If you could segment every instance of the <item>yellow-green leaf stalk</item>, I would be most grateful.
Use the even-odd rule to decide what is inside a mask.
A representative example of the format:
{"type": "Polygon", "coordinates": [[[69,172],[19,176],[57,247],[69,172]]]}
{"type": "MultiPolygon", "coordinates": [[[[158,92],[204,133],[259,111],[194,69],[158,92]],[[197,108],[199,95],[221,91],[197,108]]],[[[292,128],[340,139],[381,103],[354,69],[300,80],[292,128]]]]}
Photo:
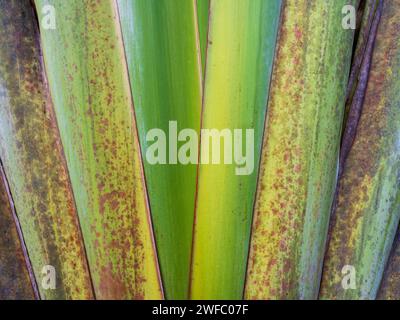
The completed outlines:
{"type": "MultiPolygon", "coordinates": [[[[201,101],[202,97],[200,52],[197,25],[197,12],[194,0],[119,0],[118,4],[136,114],[138,121],[138,129],[141,142],[145,173],[163,281],[167,299],[187,299],[196,186],[197,166],[197,156],[189,163],[181,163],[178,151],[186,141],[177,141],[182,129],[192,129],[198,136],[200,125],[201,101]],[[162,130],[168,143],[163,145],[166,158],[157,163],[148,160],[148,154],[152,155],[152,150],[159,141],[149,140],[147,135],[155,130],[162,130]],[[171,141],[175,139],[176,145],[171,141]]],[[[195,152],[198,148],[198,143],[194,143],[195,152]]]]}
{"type": "Polygon", "coordinates": [[[91,299],[93,295],[92,288],[74,201],[57,126],[41,59],[41,51],[39,47],[39,32],[34,10],[29,0],[10,1],[0,0],[0,7],[0,145],[0,156],[4,169],[29,257],[42,299],[91,299]]]}
{"type": "Polygon", "coordinates": [[[219,130],[223,137],[214,136],[214,141],[221,141],[220,148],[212,146],[212,141],[206,135],[202,135],[201,148],[201,165],[199,170],[193,253],[191,272],[191,286],[190,297],[194,299],[241,299],[243,295],[244,282],[251,224],[264,122],[277,33],[280,17],[281,1],[247,0],[210,0],[210,14],[202,123],[202,129],[219,130]],[[233,144],[233,149],[225,153],[224,149],[229,149],[230,139],[233,144]],[[246,164],[242,161],[246,154],[254,158],[248,157],[246,164]],[[221,157],[217,160],[219,152],[221,157]]]}
{"type": "Polygon", "coordinates": [[[319,1],[285,1],[271,86],[256,200],[245,292],[245,299],[317,299],[330,213],[336,183],[341,130],[345,104],[346,87],[350,68],[354,31],[344,29],[342,25],[342,8],[348,4],[355,5],[356,1],[339,0],[319,1]]]}
{"type": "Polygon", "coordinates": [[[100,299],[160,299],[162,295],[145,185],[142,173],[142,163],[122,38],[116,0],[36,0],[36,6],[38,11],[45,62],[52,96],[77,206],[96,297],[100,299]],[[55,13],[55,25],[52,29],[51,14],[55,13]]]}
{"type": "MultiPolygon", "coordinates": [[[[398,225],[400,214],[400,147],[399,143],[400,131],[400,39],[397,34],[400,27],[400,0],[380,1],[376,15],[382,15],[377,31],[375,47],[372,57],[370,73],[359,76],[359,86],[363,83],[367,77],[366,93],[362,97],[362,107],[351,146],[343,166],[343,173],[339,183],[338,195],[333,215],[329,244],[325,260],[320,298],[325,299],[375,299],[380,285],[386,262],[390,252],[398,225]]],[[[347,135],[342,142],[346,143],[347,135]]]]}

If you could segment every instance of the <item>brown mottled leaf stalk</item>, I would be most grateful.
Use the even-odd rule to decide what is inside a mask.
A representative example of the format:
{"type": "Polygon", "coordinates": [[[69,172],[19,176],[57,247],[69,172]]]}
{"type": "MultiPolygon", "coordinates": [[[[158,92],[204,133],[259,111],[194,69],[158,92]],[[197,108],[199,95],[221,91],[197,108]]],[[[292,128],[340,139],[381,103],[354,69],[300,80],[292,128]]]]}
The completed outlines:
{"type": "Polygon", "coordinates": [[[0,163],[0,300],[30,300],[38,297],[38,293],[35,280],[31,269],[29,257],[27,255],[25,245],[22,239],[11,196],[9,192],[5,175],[2,167],[0,163]]]}
{"type": "Polygon", "coordinates": [[[0,81],[0,155],[8,181],[32,266],[39,286],[41,299],[89,299],[93,297],[90,278],[72,192],[66,167],[52,105],[44,76],[39,45],[39,34],[34,10],[29,0],[10,1],[0,0],[0,81]],[[42,284],[42,269],[48,265],[55,267],[56,277],[55,289],[46,289],[42,284]]]}
{"type": "Polygon", "coordinates": [[[400,228],[397,233],[395,241],[392,250],[392,252],[387,265],[380,287],[378,294],[378,299],[385,300],[400,300],[400,228]]]}
{"type": "Polygon", "coordinates": [[[343,168],[343,173],[339,183],[337,201],[331,224],[330,239],[326,255],[320,297],[324,299],[375,299],[381,281],[384,268],[392,246],[400,215],[400,67],[400,39],[398,35],[400,31],[400,0],[381,1],[376,14],[382,14],[377,32],[375,47],[372,58],[370,71],[359,120],[351,146],[343,168]]]}

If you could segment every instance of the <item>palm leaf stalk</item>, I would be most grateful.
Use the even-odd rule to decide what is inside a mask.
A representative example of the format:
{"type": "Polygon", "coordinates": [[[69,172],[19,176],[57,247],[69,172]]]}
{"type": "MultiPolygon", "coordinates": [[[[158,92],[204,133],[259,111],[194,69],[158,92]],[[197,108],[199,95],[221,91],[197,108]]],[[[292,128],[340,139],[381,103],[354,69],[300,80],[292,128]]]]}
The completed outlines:
{"type": "Polygon", "coordinates": [[[23,241],[22,234],[16,215],[15,210],[6,179],[2,166],[0,164],[0,256],[0,300],[31,300],[39,297],[36,281],[33,274],[32,269],[25,245],[23,241]]]}
{"type": "Polygon", "coordinates": [[[373,50],[374,50],[376,35],[381,17],[381,9],[382,1],[370,2],[371,8],[366,12],[371,11],[368,15],[368,22],[366,22],[363,28],[369,31],[360,30],[367,35],[358,39],[358,44],[349,82],[348,89],[347,111],[341,145],[339,167],[339,178],[342,175],[346,159],[353,144],[361,114],[371,66],[373,50]],[[367,40],[363,39],[367,36],[367,40]]]}
{"type": "Polygon", "coordinates": [[[145,172],[163,281],[166,289],[166,298],[171,299],[187,299],[196,184],[197,166],[196,162],[182,163],[178,160],[178,150],[185,142],[177,138],[182,129],[193,129],[198,135],[200,127],[200,120],[202,89],[200,53],[197,25],[197,14],[195,1],[180,0],[176,1],[164,0],[119,0],[118,4],[136,114],[139,120],[138,128],[144,160],[145,172]],[[148,141],[146,135],[154,129],[162,130],[170,142],[165,149],[166,159],[155,163],[148,161],[147,156],[154,144],[154,140],[148,141]],[[171,135],[176,141],[176,145],[170,141],[171,135]]]}
{"type": "Polygon", "coordinates": [[[381,300],[400,300],[400,230],[398,230],[393,247],[392,246],[392,251],[385,270],[379,290],[377,298],[381,300]]]}
{"type": "Polygon", "coordinates": [[[281,1],[245,0],[210,0],[210,14],[207,49],[202,122],[202,130],[217,130],[226,137],[221,140],[220,148],[216,147],[210,152],[207,147],[212,145],[211,139],[203,136],[201,142],[201,153],[202,163],[199,170],[194,239],[192,256],[190,297],[194,299],[241,299],[243,295],[244,281],[259,160],[270,79],[280,16],[281,1]],[[242,147],[243,154],[253,146],[251,139],[254,138],[253,162],[250,160],[246,167],[229,164],[229,151],[225,152],[229,143],[229,135],[235,129],[242,130],[243,143],[235,144],[235,148],[242,147]],[[220,159],[210,160],[222,150],[220,159]]]}
{"type": "Polygon", "coordinates": [[[399,105],[400,101],[400,42],[396,33],[399,29],[400,13],[400,0],[379,2],[375,20],[381,18],[377,30],[375,48],[372,56],[370,73],[366,76],[362,71],[359,81],[362,85],[363,77],[368,77],[365,95],[360,94],[363,103],[354,135],[344,136],[344,144],[347,137],[353,140],[345,161],[338,191],[330,234],[330,240],[325,261],[320,298],[325,299],[375,299],[380,285],[386,262],[390,253],[400,217],[400,151],[399,147],[400,121],[399,105]],[[349,275],[342,273],[344,266],[352,268],[349,275]],[[345,279],[344,275],[354,277],[345,279]]]}
{"type": "Polygon", "coordinates": [[[47,29],[41,22],[41,37],[46,67],[50,88],[75,198],[84,240],[95,293],[98,299],[159,299],[163,297],[159,274],[148,204],[136,124],[122,39],[121,28],[116,1],[76,0],[63,1],[35,0],[40,22],[47,18],[43,8],[47,5],[52,5],[56,14],[56,29],[47,29]]]}
{"type": "Polygon", "coordinates": [[[14,202],[18,222],[21,228],[29,257],[39,290],[41,299],[92,299],[93,293],[87,263],[73,197],[54,113],[44,73],[39,44],[39,33],[34,10],[29,0],[13,1],[0,0],[0,36],[2,40],[0,48],[0,122],[0,156],[9,185],[11,195],[14,202]],[[55,287],[47,282],[46,274],[52,270],[55,287]]]}
{"type": "MultiPolygon", "coordinates": [[[[370,37],[371,32],[371,28],[373,24],[375,15],[379,0],[364,0],[360,1],[357,21],[360,21],[356,37],[356,45],[351,68],[347,91],[347,95],[345,121],[346,122],[348,113],[350,108],[353,96],[358,84],[358,80],[361,67],[363,61],[365,56],[371,56],[371,52],[366,52],[368,45],[368,40],[370,37]]],[[[370,51],[371,51],[371,46],[369,46],[370,51]]]]}
{"type": "MultiPolygon", "coordinates": [[[[285,1],[270,94],[255,208],[245,294],[245,299],[315,299],[318,295],[319,286],[331,207],[336,185],[341,128],[344,112],[346,89],[352,54],[354,31],[342,28],[342,8],[350,2],[342,0],[319,1],[285,1]]],[[[351,1],[350,4],[356,5],[358,1],[351,1]]]]}

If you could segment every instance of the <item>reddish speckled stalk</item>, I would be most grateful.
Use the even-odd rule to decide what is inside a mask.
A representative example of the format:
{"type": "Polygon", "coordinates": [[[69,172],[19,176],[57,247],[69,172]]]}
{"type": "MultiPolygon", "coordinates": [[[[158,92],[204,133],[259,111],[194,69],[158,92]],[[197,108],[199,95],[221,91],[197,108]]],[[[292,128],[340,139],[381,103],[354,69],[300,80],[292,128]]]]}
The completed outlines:
{"type": "Polygon", "coordinates": [[[326,255],[320,297],[324,299],[375,299],[386,263],[390,252],[400,216],[400,49],[400,0],[390,0],[380,4],[377,13],[382,12],[377,34],[370,73],[360,119],[358,123],[355,138],[343,168],[343,173],[339,185],[336,207],[331,224],[330,240],[326,255]]]}
{"type": "Polygon", "coordinates": [[[56,29],[47,29],[41,23],[41,37],[48,78],[75,197],[94,287],[97,299],[161,299],[162,294],[145,184],[142,174],[142,165],[127,68],[116,2],[112,0],[78,0],[58,1],[36,0],[40,21],[46,18],[41,9],[47,4],[53,4],[56,16],[56,29]]]}
{"type": "Polygon", "coordinates": [[[36,18],[30,0],[10,1],[0,0],[0,151],[1,158],[25,241],[42,299],[89,299],[93,297],[89,273],[72,192],[66,167],[48,88],[44,77],[36,18]],[[48,264],[55,268],[56,288],[46,290],[42,285],[42,270],[48,264]]]}
{"type": "Polygon", "coordinates": [[[350,66],[354,32],[342,28],[342,7],[347,4],[354,4],[358,2],[345,0],[313,1],[294,0],[285,2],[275,62],[270,94],[255,209],[245,295],[246,299],[316,299],[318,292],[329,219],[336,183],[340,138],[345,102],[346,87],[350,66]]]}

